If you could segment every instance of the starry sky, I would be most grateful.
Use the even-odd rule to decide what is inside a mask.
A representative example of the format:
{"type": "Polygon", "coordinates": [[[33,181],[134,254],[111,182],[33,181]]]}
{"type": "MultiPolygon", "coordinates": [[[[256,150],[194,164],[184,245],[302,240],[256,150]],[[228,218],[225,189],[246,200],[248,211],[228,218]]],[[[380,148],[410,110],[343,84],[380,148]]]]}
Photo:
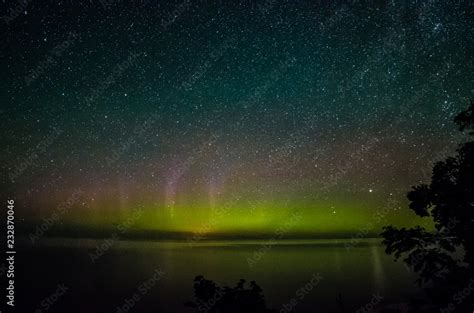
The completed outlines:
{"type": "Polygon", "coordinates": [[[409,225],[420,223],[407,208],[406,193],[412,185],[428,181],[432,164],[453,153],[463,138],[452,122],[454,115],[466,107],[473,96],[473,40],[472,5],[467,1],[203,1],[137,1],[130,3],[113,0],[84,2],[2,2],[1,75],[2,189],[17,200],[17,220],[33,227],[56,212],[61,215],[55,226],[80,232],[109,228],[129,218],[135,209],[143,210],[141,218],[133,222],[132,231],[229,233],[234,235],[271,233],[296,215],[301,217],[288,231],[288,235],[320,236],[350,235],[364,230],[376,234],[386,224],[409,225]]]}

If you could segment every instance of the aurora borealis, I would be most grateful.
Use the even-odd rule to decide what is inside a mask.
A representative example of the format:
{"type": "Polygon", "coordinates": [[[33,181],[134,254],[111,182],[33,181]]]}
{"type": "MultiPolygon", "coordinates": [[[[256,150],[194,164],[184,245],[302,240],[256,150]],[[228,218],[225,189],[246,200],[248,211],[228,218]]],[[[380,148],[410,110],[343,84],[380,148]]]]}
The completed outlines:
{"type": "Polygon", "coordinates": [[[472,27],[472,4],[467,1],[259,1],[186,1],[152,1],[130,5],[117,1],[74,3],[6,2],[2,24],[2,168],[2,189],[17,201],[17,218],[29,232],[80,190],[80,198],[71,201],[55,226],[63,233],[78,233],[85,237],[96,230],[111,229],[141,207],[144,215],[128,230],[165,233],[202,232],[213,234],[249,235],[272,234],[295,214],[301,214],[301,220],[290,228],[288,236],[344,236],[362,231],[376,235],[385,224],[412,225],[419,222],[407,209],[406,194],[410,187],[428,179],[433,162],[453,153],[463,138],[451,120],[473,98],[472,27]]]}

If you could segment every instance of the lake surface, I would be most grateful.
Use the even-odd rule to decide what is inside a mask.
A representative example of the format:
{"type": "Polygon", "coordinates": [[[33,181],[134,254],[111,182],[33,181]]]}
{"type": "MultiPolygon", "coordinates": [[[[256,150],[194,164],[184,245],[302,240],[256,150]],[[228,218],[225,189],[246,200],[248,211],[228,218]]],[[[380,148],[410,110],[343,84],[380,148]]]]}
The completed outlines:
{"type": "Polygon", "coordinates": [[[346,312],[353,312],[373,300],[373,293],[384,297],[376,308],[405,301],[419,292],[414,285],[415,275],[400,262],[394,262],[392,257],[385,255],[379,239],[365,240],[351,249],[346,249],[346,240],[312,240],[280,241],[276,244],[264,246],[269,241],[229,241],[197,242],[191,247],[185,242],[116,241],[93,263],[90,256],[103,241],[87,240],[65,240],[58,239],[45,241],[32,247],[17,250],[17,305],[20,312],[32,312],[45,306],[44,299],[49,299],[48,312],[116,312],[122,306],[122,312],[194,312],[182,304],[192,299],[194,277],[200,274],[220,285],[235,286],[239,279],[254,280],[262,287],[269,306],[279,310],[293,298],[298,299],[291,312],[337,312],[336,298],[340,293],[346,312]],[[319,274],[322,279],[305,293],[302,299],[296,296],[298,290],[310,282],[313,276],[319,274]],[[136,292],[141,296],[128,311],[124,305],[131,300],[136,292]],[[154,283],[144,295],[138,289],[146,281],[154,283]],[[67,291],[53,298],[60,284],[67,286],[67,291]],[[153,280],[157,269],[165,273],[153,280]],[[248,260],[253,259],[251,267],[248,260]]]}

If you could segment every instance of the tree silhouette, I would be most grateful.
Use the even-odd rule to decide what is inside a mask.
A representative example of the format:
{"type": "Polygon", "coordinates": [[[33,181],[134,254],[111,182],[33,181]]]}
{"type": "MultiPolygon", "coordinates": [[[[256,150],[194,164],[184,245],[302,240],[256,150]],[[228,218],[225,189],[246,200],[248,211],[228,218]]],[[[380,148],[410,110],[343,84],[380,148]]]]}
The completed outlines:
{"type": "MultiPolygon", "coordinates": [[[[384,227],[383,235],[387,254],[394,254],[396,260],[403,256],[403,260],[419,274],[418,283],[425,288],[433,303],[438,306],[440,312],[471,312],[474,308],[474,285],[472,264],[474,264],[474,142],[472,140],[459,146],[456,155],[434,164],[430,185],[424,184],[415,187],[406,195],[410,201],[410,208],[420,217],[433,219],[434,231],[419,227],[398,229],[392,226],[384,227]]],[[[474,135],[474,102],[471,100],[469,108],[456,116],[454,120],[459,127],[460,131],[466,131],[470,136],[474,135]]]]}
{"type": "Polygon", "coordinates": [[[214,282],[206,279],[201,274],[194,279],[194,301],[186,302],[185,306],[191,307],[195,308],[198,312],[213,313],[272,313],[277,311],[267,309],[262,289],[257,285],[255,281],[251,281],[249,290],[245,288],[245,280],[240,279],[235,288],[217,286],[214,282]]]}

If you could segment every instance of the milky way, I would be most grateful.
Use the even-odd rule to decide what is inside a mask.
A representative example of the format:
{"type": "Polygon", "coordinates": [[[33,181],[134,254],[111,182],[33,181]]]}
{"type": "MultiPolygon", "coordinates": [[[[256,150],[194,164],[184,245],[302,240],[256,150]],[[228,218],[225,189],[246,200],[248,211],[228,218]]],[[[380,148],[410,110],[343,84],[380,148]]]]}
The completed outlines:
{"type": "Polygon", "coordinates": [[[206,2],[191,1],[128,4],[112,1],[83,4],[4,3],[2,50],[2,184],[17,200],[18,216],[32,225],[51,214],[77,190],[81,192],[59,222],[64,227],[108,228],[127,218],[135,208],[143,208],[144,215],[133,228],[140,230],[249,233],[272,232],[296,214],[302,217],[290,230],[295,234],[331,234],[363,231],[376,232],[387,223],[410,225],[418,222],[407,208],[406,194],[411,186],[428,180],[433,162],[452,154],[463,138],[452,122],[454,115],[467,106],[472,95],[472,5],[463,1],[342,1],[330,4],[325,1],[206,2]]]}

